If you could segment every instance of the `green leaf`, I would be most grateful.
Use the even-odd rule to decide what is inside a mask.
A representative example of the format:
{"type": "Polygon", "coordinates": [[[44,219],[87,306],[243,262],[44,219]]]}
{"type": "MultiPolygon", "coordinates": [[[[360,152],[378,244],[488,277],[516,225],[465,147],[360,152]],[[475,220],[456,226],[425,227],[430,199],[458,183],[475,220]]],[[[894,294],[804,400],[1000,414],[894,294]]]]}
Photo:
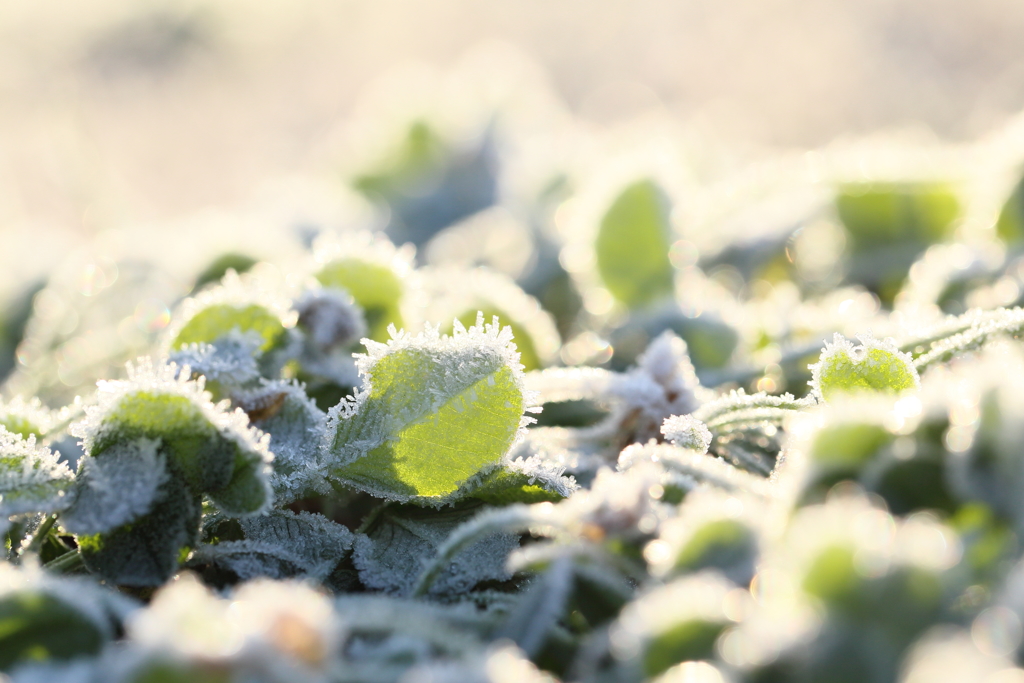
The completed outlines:
{"type": "Polygon", "coordinates": [[[257,262],[254,258],[245,254],[234,252],[227,252],[217,257],[204,268],[197,276],[192,288],[193,292],[197,291],[209,284],[220,282],[229,269],[239,274],[249,271],[257,262]]]}
{"type": "Polygon", "coordinates": [[[187,321],[170,344],[173,351],[193,343],[213,343],[222,336],[234,330],[245,332],[251,331],[259,334],[263,341],[259,349],[265,352],[281,344],[286,333],[286,329],[278,315],[267,308],[258,304],[236,305],[224,303],[206,306],[187,321]]]}
{"type": "Polygon", "coordinates": [[[719,634],[732,623],[725,613],[726,596],[736,587],[712,571],[688,576],[652,590],[626,606],[617,622],[612,625],[613,649],[626,669],[652,678],[682,661],[708,659],[714,656],[714,646],[719,634]]]}
{"type": "Polygon", "coordinates": [[[648,179],[639,181],[625,188],[614,201],[601,220],[596,245],[598,271],[605,286],[615,298],[630,308],[640,308],[673,293],[673,268],[668,256],[671,240],[668,199],[654,181],[648,179]]]}
{"type": "Polygon", "coordinates": [[[198,538],[201,515],[201,500],[176,478],[172,477],[162,485],[157,498],[150,512],[131,523],[117,528],[110,532],[77,538],[82,557],[87,568],[115,584],[131,586],[158,586],[167,581],[177,570],[183,549],[194,545],[198,538]]]}
{"type": "Polygon", "coordinates": [[[901,352],[892,340],[877,340],[869,336],[861,337],[862,344],[855,345],[837,332],[832,343],[825,346],[817,363],[810,366],[812,373],[811,387],[816,395],[827,401],[841,394],[868,392],[895,394],[918,389],[920,385],[919,377],[910,354],[901,352]]]}
{"type": "Polygon", "coordinates": [[[245,538],[239,541],[225,541],[198,549],[189,564],[210,563],[231,570],[243,581],[263,576],[279,579],[294,577],[306,577],[322,581],[330,575],[351,548],[354,536],[348,529],[320,515],[303,512],[297,514],[287,510],[277,510],[265,515],[242,520],[241,525],[245,538]]]}
{"type": "Polygon", "coordinates": [[[65,463],[59,462],[57,456],[47,448],[36,445],[34,436],[25,439],[0,427],[0,517],[31,512],[54,512],[65,508],[72,502],[69,494],[75,478],[65,463]]]}
{"type": "Polygon", "coordinates": [[[846,184],[840,187],[836,199],[837,214],[846,231],[849,248],[848,280],[865,284],[877,292],[885,304],[891,304],[905,279],[910,266],[931,245],[951,238],[960,212],[960,203],[955,192],[949,185],[933,182],[867,182],[846,184]]]}
{"type": "MultiPolygon", "coordinates": [[[[520,354],[520,361],[525,371],[541,369],[545,364],[541,361],[532,337],[522,325],[514,322],[508,322],[509,326],[512,330],[516,346],[520,354]]],[[[510,320],[509,316],[505,312],[494,306],[482,306],[466,311],[457,318],[464,327],[468,327],[474,324],[479,314],[483,314],[484,319],[492,319],[496,317],[503,320],[510,320]]],[[[450,334],[454,331],[452,326],[445,331],[450,334]]]]}
{"type": "Polygon", "coordinates": [[[674,570],[679,573],[689,573],[711,568],[717,569],[727,575],[737,573],[737,568],[755,567],[759,551],[757,535],[749,526],[736,519],[714,519],[695,529],[688,540],[679,551],[675,559],[674,570]]]}
{"type": "Polygon", "coordinates": [[[140,390],[126,395],[103,418],[100,432],[89,450],[92,457],[103,458],[106,451],[118,445],[142,439],[160,439],[162,452],[167,455],[170,468],[182,476],[197,493],[226,487],[230,481],[234,470],[234,448],[223,440],[201,406],[187,396],[140,390]]]}
{"type": "Polygon", "coordinates": [[[388,499],[440,505],[451,501],[462,483],[488,466],[498,463],[529,421],[522,416],[527,403],[518,356],[511,346],[511,331],[495,323],[464,329],[458,324],[452,337],[441,336],[434,327],[414,337],[399,332],[388,344],[370,344],[370,353],[357,361],[366,385],[356,398],[337,405],[329,415],[326,445],[330,457],[329,472],[334,481],[388,499]]]}
{"type": "Polygon", "coordinates": [[[815,465],[820,468],[830,470],[841,470],[855,473],[875,457],[882,447],[892,442],[894,435],[881,424],[864,421],[851,421],[823,425],[813,436],[809,454],[815,465]]]}
{"type": "Polygon", "coordinates": [[[74,503],[61,514],[61,526],[75,534],[95,534],[109,531],[134,521],[151,510],[163,485],[169,477],[164,456],[158,453],[159,441],[147,439],[117,443],[106,451],[101,458],[86,456],[82,459],[75,487],[74,503]]]}
{"type": "Polygon", "coordinates": [[[316,275],[317,280],[325,287],[332,287],[346,290],[363,310],[370,339],[378,340],[387,339],[387,327],[392,324],[400,328],[404,325],[401,310],[401,304],[405,286],[400,277],[392,268],[387,265],[353,257],[343,257],[328,263],[316,275]]]}
{"type": "Polygon", "coordinates": [[[472,480],[462,487],[467,496],[481,500],[492,505],[507,505],[517,503],[557,502],[568,497],[578,488],[574,478],[564,476],[565,468],[538,456],[521,458],[503,463],[477,480],[472,480]]]}
{"type": "Polygon", "coordinates": [[[923,182],[868,182],[846,184],[840,187],[836,200],[836,209],[850,239],[853,250],[859,252],[889,247],[902,242],[910,242],[924,247],[949,237],[960,209],[956,195],[947,184],[923,182]]]}
{"type": "Polygon", "coordinates": [[[6,593],[0,597],[0,670],[9,671],[15,664],[53,660],[64,660],[98,654],[107,639],[107,634],[89,617],[49,592],[31,587],[6,593]]]}
{"type": "MultiPolygon", "coordinates": [[[[435,511],[407,505],[387,507],[366,530],[366,535],[357,536],[354,547],[353,560],[363,584],[370,588],[400,595],[410,594],[423,567],[434,556],[453,530],[473,517],[482,508],[450,509],[435,511]]],[[[481,581],[504,580],[510,576],[505,567],[506,558],[518,545],[518,536],[506,533],[492,533],[462,549],[432,583],[429,593],[439,595],[458,595],[464,593],[481,581]]]]}
{"type": "Polygon", "coordinates": [[[423,120],[415,120],[410,126],[400,146],[375,169],[356,177],[353,182],[356,189],[368,195],[377,195],[388,198],[395,193],[410,189],[410,187],[428,180],[429,176],[438,172],[448,153],[447,147],[430,124],[423,120]]]}
{"type": "Polygon", "coordinates": [[[271,458],[264,435],[250,427],[246,416],[240,409],[228,414],[222,405],[213,405],[199,383],[189,380],[175,365],[156,365],[144,358],[138,367],[129,366],[129,380],[102,383],[98,404],[88,408],[86,420],[73,425],[73,434],[83,438],[87,453],[98,460],[104,458],[112,447],[144,439],[159,440],[159,453],[166,458],[167,468],[173,477],[182,479],[194,495],[207,494],[229,515],[254,514],[270,506],[269,463],[271,458]]]}

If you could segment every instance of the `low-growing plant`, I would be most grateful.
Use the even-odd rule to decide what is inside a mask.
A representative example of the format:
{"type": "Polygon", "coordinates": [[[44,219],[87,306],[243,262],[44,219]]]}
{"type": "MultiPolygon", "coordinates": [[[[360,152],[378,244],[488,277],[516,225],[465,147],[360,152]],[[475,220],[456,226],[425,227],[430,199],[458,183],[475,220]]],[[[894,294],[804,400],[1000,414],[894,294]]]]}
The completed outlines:
{"type": "MultiPolygon", "coordinates": [[[[591,177],[554,163],[548,183],[529,193],[500,107],[478,131],[451,131],[420,111],[400,134],[396,152],[355,172],[350,184],[383,211],[385,228],[329,230],[272,258],[237,247],[194,268],[171,306],[140,297],[140,278],[77,290],[58,272],[37,295],[0,408],[0,671],[14,681],[149,683],[545,681],[751,683],[1009,681],[1024,678],[1024,503],[1024,378],[1020,186],[1011,177],[1002,211],[970,195],[969,167],[948,173],[845,174],[839,160],[811,181],[794,172],[785,182],[816,192],[775,224],[742,184],[679,183],[679,168],[608,161],[611,175],[591,177]],[[494,252],[512,223],[527,249],[524,259],[494,252]],[[56,319],[69,311],[93,327],[80,332],[56,319]],[[759,215],[757,232],[735,217],[744,211],[759,215]],[[477,246],[447,255],[463,239],[477,246]]],[[[774,202],[793,188],[760,188],[774,202]]]]}

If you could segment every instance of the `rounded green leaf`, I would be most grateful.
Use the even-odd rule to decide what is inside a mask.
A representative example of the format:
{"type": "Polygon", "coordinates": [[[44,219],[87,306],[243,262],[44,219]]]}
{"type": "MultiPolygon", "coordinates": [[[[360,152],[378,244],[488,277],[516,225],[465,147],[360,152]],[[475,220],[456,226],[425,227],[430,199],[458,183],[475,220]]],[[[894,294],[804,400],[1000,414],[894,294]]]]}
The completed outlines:
{"type": "Polygon", "coordinates": [[[596,242],[597,268],[604,285],[615,298],[630,308],[639,308],[673,293],[673,268],[669,259],[671,239],[668,202],[663,192],[653,180],[645,179],[629,185],[616,198],[601,220],[596,242]]]}
{"type": "Polygon", "coordinates": [[[895,394],[920,388],[919,376],[910,355],[899,350],[892,340],[877,340],[869,336],[861,337],[862,344],[855,345],[837,332],[832,343],[825,346],[817,363],[810,366],[812,372],[811,389],[821,398],[827,401],[841,394],[865,392],[877,392],[895,394]]]}
{"type": "Polygon", "coordinates": [[[376,340],[387,339],[387,329],[389,325],[402,326],[403,322],[400,306],[404,291],[404,285],[399,275],[387,265],[353,257],[343,257],[328,263],[315,276],[323,286],[343,289],[349,292],[355,301],[364,311],[369,337],[376,340]]]}
{"type": "Polygon", "coordinates": [[[172,478],[180,478],[195,495],[209,494],[225,513],[232,516],[257,513],[269,506],[271,499],[268,464],[271,458],[264,435],[249,426],[246,414],[239,410],[229,413],[220,405],[214,406],[198,381],[191,381],[173,365],[154,365],[145,358],[138,367],[129,366],[129,380],[101,383],[98,404],[87,408],[87,419],[73,426],[73,434],[83,438],[87,454],[101,461],[117,447],[143,439],[156,441],[172,478]]]}
{"type": "Polygon", "coordinates": [[[359,358],[359,369],[367,384],[357,398],[342,403],[330,412],[327,440],[328,454],[334,461],[327,467],[334,481],[394,500],[446,503],[464,481],[501,460],[523,428],[526,399],[518,356],[511,344],[511,329],[500,329],[496,323],[471,327],[468,331],[458,324],[452,337],[440,335],[434,327],[414,337],[399,332],[388,344],[371,344],[370,353],[359,358]]]}
{"type": "Polygon", "coordinates": [[[92,620],[70,605],[47,592],[38,589],[26,588],[0,596],[0,670],[10,670],[15,664],[53,660],[67,660],[75,657],[95,655],[101,650],[107,637],[92,620]]]}
{"type": "Polygon", "coordinates": [[[930,182],[869,182],[865,183],[849,183],[841,186],[836,198],[836,209],[850,239],[853,250],[859,252],[888,247],[901,243],[913,243],[924,247],[949,237],[960,210],[959,202],[952,188],[945,184],[930,182]]]}
{"type": "Polygon", "coordinates": [[[257,332],[263,340],[259,350],[266,352],[280,343],[286,330],[279,317],[265,307],[257,304],[238,306],[227,304],[216,304],[203,309],[188,320],[172,341],[172,349],[178,349],[193,343],[213,343],[220,337],[236,329],[242,332],[257,332]]]}
{"type": "Polygon", "coordinates": [[[81,554],[87,568],[115,584],[133,586],[155,586],[163,584],[177,571],[183,549],[197,543],[201,514],[201,499],[176,478],[170,478],[162,485],[150,512],[130,523],[117,528],[110,532],[77,538],[81,554]]]}

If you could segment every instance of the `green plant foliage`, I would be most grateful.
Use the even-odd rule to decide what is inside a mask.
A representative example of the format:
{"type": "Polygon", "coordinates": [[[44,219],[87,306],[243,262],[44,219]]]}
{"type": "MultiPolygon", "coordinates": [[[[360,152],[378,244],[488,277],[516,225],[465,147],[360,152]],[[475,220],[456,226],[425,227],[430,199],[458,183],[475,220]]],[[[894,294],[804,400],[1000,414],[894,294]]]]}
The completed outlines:
{"type": "Polygon", "coordinates": [[[837,333],[831,344],[826,344],[818,363],[812,366],[812,388],[823,400],[830,400],[842,394],[873,392],[895,394],[916,390],[920,384],[918,373],[909,355],[900,351],[890,340],[880,341],[865,336],[860,345],[855,345],[837,333]]]}
{"type": "Polygon", "coordinates": [[[178,349],[189,344],[204,342],[211,343],[232,330],[253,331],[260,335],[263,341],[260,347],[260,351],[266,351],[277,345],[285,331],[280,319],[266,308],[256,305],[237,307],[224,304],[207,307],[198,313],[187,322],[172,342],[172,348],[178,349]]]}
{"type": "Polygon", "coordinates": [[[673,287],[673,269],[668,257],[671,230],[669,220],[667,199],[660,188],[651,180],[641,180],[624,188],[602,217],[595,246],[597,254],[597,267],[604,285],[616,299],[630,308],[641,308],[671,294],[673,287]]]}
{"type": "Polygon", "coordinates": [[[9,671],[15,663],[55,659],[66,660],[74,657],[94,655],[100,651],[107,635],[87,617],[70,605],[45,592],[27,589],[3,595],[0,601],[0,670],[9,671]]]}
{"type": "Polygon", "coordinates": [[[289,218],[246,215],[244,240],[180,232],[174,248],[150,230],[106,232],[52,269],[41,291],[8,280],[0,291],[19,293],[0,331],[4,399],[0,403],[0,678],[16,683],[827,683],[1006,682],[1024,677],[1024,349],[1022,187],[1014,188],[997,220],[999,178],[1021,173],[1014,144],[918,149],[827,149],[735,174],[705,154],[674,161],[675,142],[615,161],[598,155],[623,143],[588,123],[582,134],[527,87],[531,72],[500,51],[424,91],[413,112],[367,111],[368,122],[406,120],[388,154],[345,175],[375,208],[316,181],[316,205],[289,207],[289,218]],[[666,188],[685,180],[686,203],[672,208],[666,188]]]}
{"type": "Polygon", "coordinates": [[[388,266],[356,258],[340,258],[325,265],[316,275],[317,280],[325,287],[337,288],[347,291],[362,309],[366,318],[369,338],[380,341],[387,338],[387,330],[390,325],[400,328],[404,325],[401,308],[405,285],[396,273],[388,266]]]}
{"type": "Polygon", "coordinates": [[[931,182],[869,182],[844,184],[839,187],[835,202],[837,214],[846,232],[852,259],[850,276],[855,280],[875,289],[886,303],[892,302],[914,260],[930,245],[947,240],[951,237],[961,210],[960,201],[954,189],[948,184],[931,182]]]}
{"type": "Polygon", "coordinates": [[[53,512],[67,507],[71,500],[68,494],[73,484],[73,475],[67,466],[59,461],[49,449],[36,445],[35,437],[30,435],[27,439],[0,428],[0,515],[8,516],[28,512],[53,512]]]}
{"type": "Polygon", "coordinates": [[[326,445],[335,460],[329,475],[336,481],[391,500],[447,503],[461,483],[502,458],[520,432],[526,401],[516,352],[511,345],[511,331],[493,323],[484,324],[481,317],[476,325],[467,330],[458,324],[452,337],[440,336],[434,329],[417,336],[398,335],[387,344],[371,346],[369,354],[360,360],[360,372],[366,379],[367,388],[356,400],[339,405],[331,414],[326,445]],[[459,447],[453,448],[451,437],[459,433],[459,447]]]}

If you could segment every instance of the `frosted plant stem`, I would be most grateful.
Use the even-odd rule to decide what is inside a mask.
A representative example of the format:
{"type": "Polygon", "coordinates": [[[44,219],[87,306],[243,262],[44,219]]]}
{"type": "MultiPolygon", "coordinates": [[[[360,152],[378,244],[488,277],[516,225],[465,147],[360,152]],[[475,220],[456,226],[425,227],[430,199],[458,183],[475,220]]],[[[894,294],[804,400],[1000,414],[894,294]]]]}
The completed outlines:
{"type": "Polygon", "coordinates": [[[537,506],[529,506],[521,504],[484,512],[454,530],[438,550],[436,555],[422,571],[415,584],[412,596],[421,598],[427,594],[437,577],[458,553],[470,545],[494,533],[512,533],[528,531],[536,535],[553,536],[563,530],[563,526],[555,521],[550,512],[554,508],[549,504],[541,504],[537,506]]]}
{"type": "Polygon", "coordinates": [[[789,411],[795,411],[804,409],[814,404],[814,398],[794,398],[791,394],[775,395],[760,393],[750,395],[740,392],[734,392],[718,399],[708,402],[693,412],[694,417],[711,427],[722,425],[731,413],[744,412],[756,409],[769,409],[789,411]]]}
{"type": "Polygon", "coordinates": [[[38,556],[40,550],[49,532],[52,528],[58,517],[54,514],[49,516],[41,522],[24,548],[21,554],[24,557],[30,555],[34,555],[38,556]]]}
{"type": "Polygon", "coordinates": [[[998,335],[1018,335],[1024,332],[1024,309],[1017,308],[1001,311],[1002,315],[987,316],[983,318],[975,318],[967,328],[957,328],[951,332],[947,329],[945,334],[932,342],[932,348],[915,359],[915,367],[920,372],[933,365],[947,361],[960,354],[980,348],[992,338],[998,335]]]}

